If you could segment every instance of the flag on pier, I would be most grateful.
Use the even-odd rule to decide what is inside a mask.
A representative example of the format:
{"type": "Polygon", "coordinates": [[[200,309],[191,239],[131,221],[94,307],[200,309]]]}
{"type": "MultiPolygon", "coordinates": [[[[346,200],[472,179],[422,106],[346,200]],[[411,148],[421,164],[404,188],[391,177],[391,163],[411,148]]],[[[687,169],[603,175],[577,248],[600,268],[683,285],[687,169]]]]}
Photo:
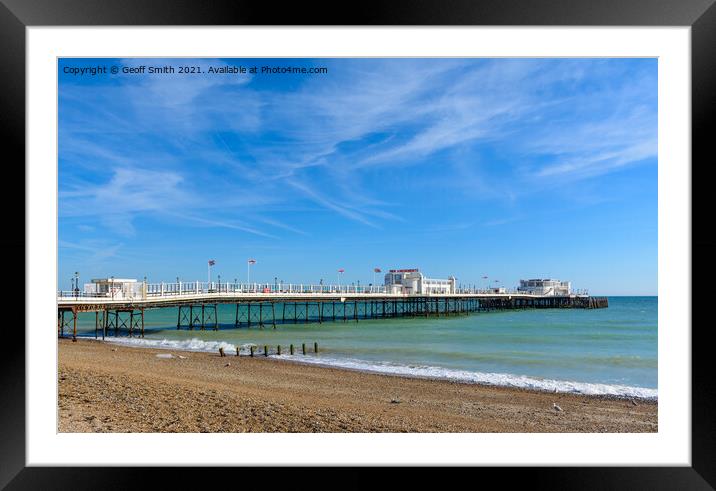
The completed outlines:
{"type": "Polygon", "coordinates": [[[341,268],[342,269],[338,269],[338,271],[339,273],[343,273],[345,270],[341,268]]]}
{"type": "Polygon", "coordinates": [[[256,260],[254,259],[249,259],[248,262],[248,264],[255,264],[256,262],[256,260]]]}
{"type": "Polygon", "coordinates": [[[215,265],[215,260],[211,259],[213,260],[209,260],[208,263],[208,265],[211,266],[215,265]]]}
{"type": "Polygon", "coordinates": [[[379,268],[374,268],[374,272],[376,273],[380,273],[381,271],[381,269],[379,268]]]}

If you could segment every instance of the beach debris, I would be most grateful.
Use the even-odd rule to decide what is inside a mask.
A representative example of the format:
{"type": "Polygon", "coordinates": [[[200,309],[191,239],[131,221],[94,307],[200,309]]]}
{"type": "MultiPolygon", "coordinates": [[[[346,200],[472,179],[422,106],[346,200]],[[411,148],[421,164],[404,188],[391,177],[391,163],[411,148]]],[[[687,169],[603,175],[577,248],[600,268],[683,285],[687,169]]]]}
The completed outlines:
{"type": "Polygon", "coordinates": [[[391,404],[397,404],[401,403],[400,399],[397,397],[395,397],[390,400],[391,404]]]}
{"type": "Polygon", "coordinates": [[[631,401],[632,405],[637,406],[638,406],[637,402],[633,399],[631,399],[631,401]]]}
{"type": "Polygon", "coordinates": [[[563,411],[561,407],[555,403],[553,403],[553,407],[555,411],[559,412],[563,411]]]}
{"type": "Polygon", "coordinates": [[[178,355],[178,358],[182,359],[186,359],[186,357],[181,355],[178,355]]]}
{"type": "Polygon", "coordinates": [[[227,367],[231,366],[231,365],[230,361],[229,363],[227,363],[223,366],[227,367]]]}
{"type": "Polygon", "coordinates": [[[116,352],[117,350],[117,348],[112,348],[112,350],[110,351],[116,352]]]}
{"type": "Polygon", "coordinates": [[[174,357],[171,353],[157,353],[155,356],[158,358],[166,359],[170,359],[174,357]]]}

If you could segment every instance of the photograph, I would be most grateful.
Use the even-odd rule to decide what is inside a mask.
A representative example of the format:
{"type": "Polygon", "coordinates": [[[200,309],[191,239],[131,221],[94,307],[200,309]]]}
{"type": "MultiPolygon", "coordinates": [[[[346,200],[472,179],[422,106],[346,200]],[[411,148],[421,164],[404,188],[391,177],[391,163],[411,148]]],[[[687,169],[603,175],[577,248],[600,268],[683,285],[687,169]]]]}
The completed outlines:
{"type": "Polygon", "coordinates": [[[659,253],[658,57],[538,57],[92,58],[57,57],[57,433],[659,433],[658,285],[659,253]]]}

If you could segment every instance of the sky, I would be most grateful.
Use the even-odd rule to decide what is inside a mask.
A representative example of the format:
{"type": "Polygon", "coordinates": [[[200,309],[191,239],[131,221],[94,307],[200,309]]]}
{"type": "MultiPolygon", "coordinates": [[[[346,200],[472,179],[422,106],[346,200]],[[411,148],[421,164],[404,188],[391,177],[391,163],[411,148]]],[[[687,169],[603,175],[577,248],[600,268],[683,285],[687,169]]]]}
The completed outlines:
{"type": "Polygon", "coordinates": [[[252,257],[251,282],[337,283],[338,269],[345,269],[341,283],[373,283],[373,268],[419,268],[428,278],[455,276],[460,284],[515,287],[522,278],[558,278],[600,295],[657,295],[657,59],[373,59],[59,59],[58,64],[58,288],[69,289],[74,271],[82,283],[100,277],[134,278],[152,281],[207,281],[207,260],[216,260],[211,279],[246,281],[248,259],[252,257]],[[325,68],[325,73],[260,73],[262,66],[325,68]],[[210,67],[246,67],[246,73],[209,73],[210,67]],[[148,74],[146,67],[171,66],[176,72],[148,74]],[[76,69],[106,66],[107,74],[76,69]],[[178,73],[181,66],[194,67],[202,73],[178,73]]]}

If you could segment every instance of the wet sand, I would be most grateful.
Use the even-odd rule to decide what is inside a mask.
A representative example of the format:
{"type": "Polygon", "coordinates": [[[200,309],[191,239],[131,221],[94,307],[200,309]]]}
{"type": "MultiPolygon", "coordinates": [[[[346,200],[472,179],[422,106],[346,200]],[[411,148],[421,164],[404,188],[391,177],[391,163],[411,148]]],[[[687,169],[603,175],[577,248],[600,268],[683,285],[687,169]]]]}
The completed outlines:
{"type": "Polygon", "coordinates": [[[658,431],[657,402],[553,393],[374,374],[267,359],[214,354],[128,347],[88,340],[71,341],[62,338],[59,342],[59,432],[654,432],[658,431]],[[172,354],[172,359],[157,356],[172,354]],[[563,411],[554,410],[555,402],[563,411]]]}

